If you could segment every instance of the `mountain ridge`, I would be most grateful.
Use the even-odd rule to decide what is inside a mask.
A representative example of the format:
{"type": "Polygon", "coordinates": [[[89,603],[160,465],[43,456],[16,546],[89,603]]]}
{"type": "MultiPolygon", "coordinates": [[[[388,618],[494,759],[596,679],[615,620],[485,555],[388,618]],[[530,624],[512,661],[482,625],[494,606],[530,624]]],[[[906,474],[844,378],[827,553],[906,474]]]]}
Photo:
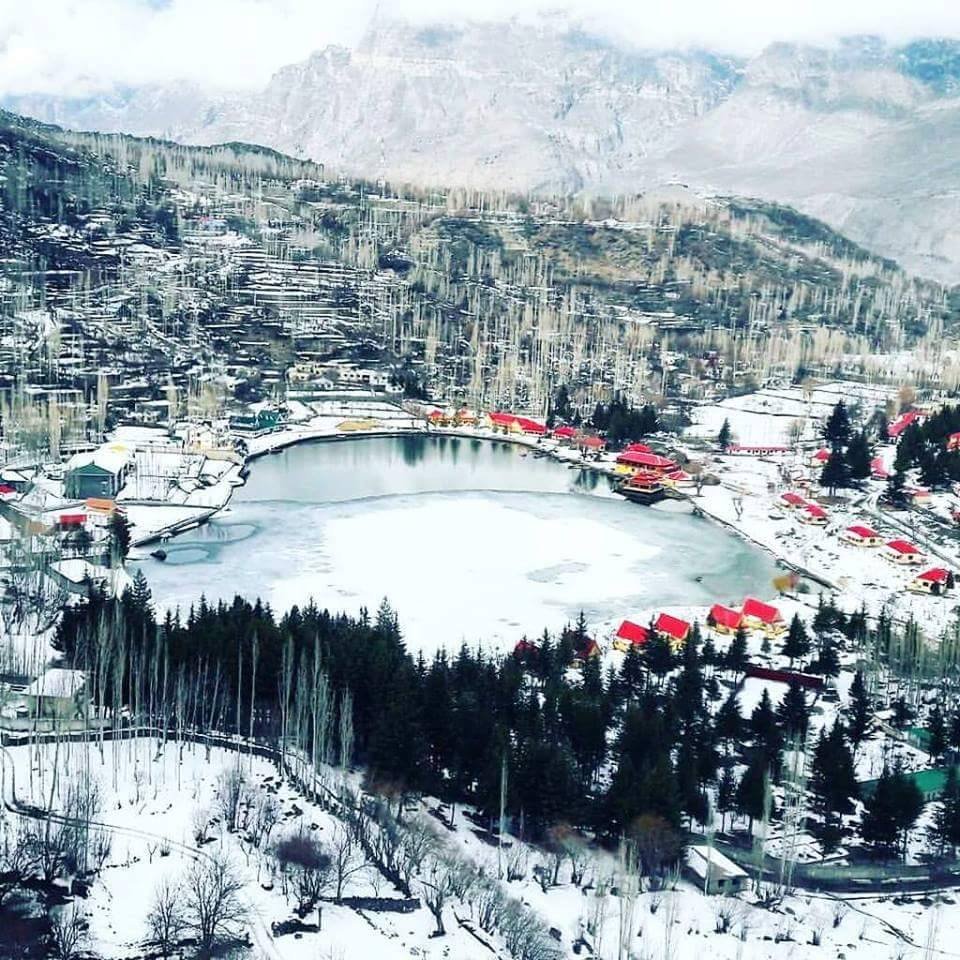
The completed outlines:
{"type": "Polygon", "coordinates": [[[548,20],[533,26],[511,22],[428,27],[379,21],[353,49],[333,45],[278,70],[261,92],[251,95],[210,94],[192,85],[130,88],[83,101],[24,96],[3,98],[8,108],[74,128],[117,130],[199,144],[237,141],[262,144],[352,175],[420,183],[540,192],[639,193],[678,180],[707,195],[743,194],[795,206],[912,271],[950,282],[960,281],[960,242],[951,227],[960,215],[960,57],[960,42],[928,39],[893,48],[873,37],[848,38],[831,48],[777,42],[749,59],[701,51],[645,51],[548,20]]]}

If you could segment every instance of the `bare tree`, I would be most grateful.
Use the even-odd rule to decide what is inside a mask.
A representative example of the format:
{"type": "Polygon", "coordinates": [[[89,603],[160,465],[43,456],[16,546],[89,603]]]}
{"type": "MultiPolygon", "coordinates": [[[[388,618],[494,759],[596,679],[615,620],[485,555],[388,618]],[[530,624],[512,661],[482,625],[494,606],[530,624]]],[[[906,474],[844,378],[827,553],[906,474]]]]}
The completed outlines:
{"type": "Polygon", "coordinates": [[[264,848],[269,842],[270,836],[280,819],[281,809],[280,804],[272,793],[264,792],[251,804],[250,815],[247,820],[247,834],[251,842],[258,848],[264,848]]]}
{"type": "Polygon", "coordinates": [[[71,904],[51,914],[50,943],[52,956],[59,960],[73,960],[79,956],[87,937],[87,924],[82,914],[76,904],[71,904]]]}
{"type": "Polygon", "coordinates": [[[183,886],[183,899],[186,927],[193,935],[197,941],[201,957],[210,957],[217,946],[223,942],[238,938],[243,930],[246,910],[239,899],[243,884],[231,862],[222,853],[209,858],[204,858],[195,862],[185,878],[183,886]]]}
{"type": "Polygon", "coordinates": [[[169,957],[181,939],[186,927],[186,920],[182,903],[182,893],[178,886],[172,883],[168,878],[164,878],[156,888],[151,906],[147,916],[147,926],[151,940],[160,951],[162,957],[169,957]]]}
{"type": "Polygon", "coordinates": [[[31,851],[29,834],[17,827],[9,820],[0,821],[2,828],[2,840],[0,840],[0,908],[7,900],[29,876],[36,866],[34,857],[31,851]]]}
{"type": "Polygon", "coordinates": [[[445,851],[439,856],[431,857],[431,868],[428,875],[421,877],[420,882],[424,902],[434,918],[436,926],[435,935],[442,936],[446,933],[443,921],[443,911],[456,886],[455,875],[462,871],[469,870],[445,851]]]}
{"type": "Polygon", "coordinates": [[[225,825],[230,832],[234,831],[238,828],[240,812],[248,798],[247,787],[239,763],[224,772],[218,777],[216,792],[217,807],[225,825]]]}
{"type": "Polygon", "coordinates": [[[292,876],[301,911],[307,911],[320,899],[330,880],[332,871],[332,859],[318,840],[303,833],[298,833],[287,836],[278,841],[274,849],[274,854],[284,873],[292,876]]]}
{"type": "Polygon", "coordinates": [[[330,850],[331,862],[336,899],[341,900],[343,893],[343,889],[348,880],[365,868],[365,861],[354,833],[345,825],[338,821],[334,827],[330,850]]]}
{"type": "Polygon", "coordinates": [[[198,806],[194,811],[191,822],[192,830],[192,835],[197,845],[201,845],[209,839],[210,813],[208,808],[204,806],[198,806]]]}

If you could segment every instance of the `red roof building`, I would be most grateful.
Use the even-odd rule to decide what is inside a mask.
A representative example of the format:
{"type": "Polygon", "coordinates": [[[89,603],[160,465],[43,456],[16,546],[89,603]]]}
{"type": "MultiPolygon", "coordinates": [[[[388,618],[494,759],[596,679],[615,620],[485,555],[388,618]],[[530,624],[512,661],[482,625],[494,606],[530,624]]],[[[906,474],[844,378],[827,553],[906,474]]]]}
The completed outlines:
{"type": "Polygon", "coordinates": [[[629,620],[624,620],[618,629],[613,642],[614,648],[626,653],[633,646],[641,646],[649,640],[649,630],[644,627],[629,620]]]}
{"type": "Polygon", "coordinates": [[[953,586],[953,578],[951,572],[945,568],[936,567],[928,570],[918,575],[909,586],[914,591],[940,595],[953,586]]]}
{"type": "Polygon", "coordinates": [[[753,598],[747,597],[744,602],[741,613],[744,621],[753,621],[758,624],[768,626],[778,623],[782,623],[783,619],[779,611],[776,607],[753,598]]]}
{"type": "Polygon", "coordinates": [[[691,629],[691,625],[683,620],[665,613],[660,613],[654,624],[654,630],[670,641],[673,646],[678,646],[686,641],[691,629]]]}
{"type": "Polygon", "coordinates": [[[572,440],[576,437],[577,431],[573,426],[564,425],[554,429],[553,436],[560,440],[572,440]]]}
{"type": "Polygon", "coordinates": [[[789,509],[793,509],[805,506],[807,501],[801,496],[794,492],[787,492],[781,495],[781,499],[784,505],[789,509]]]}
{"type": "Polygon", "coordinates": [[[822,525],[826,524],[828,518],[828,514],[823,508],[816,504],[808,503],[802,508],[799,518],[802,522],[818,525],[822,525]]]}
{"type": "Polygon", "coordinates": [[[906,428],[911,424],[921,419],[922,415],[920,411],[912,410],[904,413],[895,421],[888,425],[888,437],[896,441],[906,428]]]}
{"type": "Polygon", "coordinates": [[[822,464],[827,462],[830,457],[830,451],[825,448],[821,448],[812,455],[812,460],[822,464]]]}
{"type": "Polygon", "coordinates": [[[854,525],[845,529],[840,535],[840,539],[853,545],[858,546],[879,546],[882,542],[882,538],[877,532],[870,528],[862,525],[854,525]]]}
{"type": "Polygon", "coordinates": [[[947,450],[954,451],[960,449],[960,432],[950,434],[947,440],[947,450]]]}
{"type": "Polygon", "coordinates": [[[707,624],[719,632],[724,633],[734,633],[741,625],[742,621],[742,617],[741,613],[733,609],[720,604],[714,604],[707,616],[707,624]]]}
{"type": "Polygon", "coordinates": [[[577,442],[579,447],[586,450],[601,450],[606,447],[606,442],[599,437],[590,435],[592,436],[583,436],[577,442]]]}
{"type": "Polygon", "coordinates": [[[521,431],[526,434],[542,436],[546,434],[547,430],[545,425],[529,418],[517,416],[515,420],[521,431]]]}
{"type": "Polygon", "coordinates": [[[872,460],[870,465],[871,471],[871,476],[875,479],[883,480],[888,479],[890,475],[883,463],[882,458],[878,457],[872,460]]]}
{"type": "Polygon", "coordinates": [[[678,465],[672,460],[650,452],[636,451],[625,451],[618,455],[616,461],[618,465],[631,469],[641,469],[650,470],[661,473],[677,469],[678,465]]]}
{"type": "Polygon", "coordinates": [[[86,521],[86,514],[82,513],[75,513],[71,514],[63,514],[59,516],[57,522],[60,527],[72,527],[83,526],[86,521]]]}
{"type": "Polygon", "coordinates": [[[888,542],[884,549],[884,555],[889,559],[896,563],[906,564],[919,563],[921,559],[921,553],[917,547],[906,541],[901,539],[896,539],[888,542]]]}
{"type": "Polygon", "coordinates": [[[624,449],[624,453],[653,453],[652,449],[647,445],[639,442],[635,442],[627,445],[624,449]]]}

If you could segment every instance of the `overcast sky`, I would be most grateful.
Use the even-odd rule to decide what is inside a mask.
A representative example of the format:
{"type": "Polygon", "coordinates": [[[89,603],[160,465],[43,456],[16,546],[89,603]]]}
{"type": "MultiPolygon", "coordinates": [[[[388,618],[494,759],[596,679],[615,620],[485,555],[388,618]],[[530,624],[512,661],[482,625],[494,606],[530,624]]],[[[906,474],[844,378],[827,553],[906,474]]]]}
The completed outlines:
{"type": "MultiPolygon", "coordinates": [[[[260,87],[278,67],[298,60],[330,43],[353,44],[376,12],[381,17],[399,16],[420,22],[453,21],[465,4],[439,0],[223,0],[0,0],[0,95],[35,92],[86,95],[119,83],[167,82],[182,79],[225,88],[260,87]]],[[[588,28],[612,34],[643,47],[701,46],[726,52],[752,53],[774,40],[826,41],[842,34],[873,33],[898,41],[920,36],[960,36],[960,0],[588,0],[559,3],[588,28]]],[[[530,19],[545,4],[540,0],[485,0],[470,7],[473,18],[500,19],[515,15],[530,19]]]]}

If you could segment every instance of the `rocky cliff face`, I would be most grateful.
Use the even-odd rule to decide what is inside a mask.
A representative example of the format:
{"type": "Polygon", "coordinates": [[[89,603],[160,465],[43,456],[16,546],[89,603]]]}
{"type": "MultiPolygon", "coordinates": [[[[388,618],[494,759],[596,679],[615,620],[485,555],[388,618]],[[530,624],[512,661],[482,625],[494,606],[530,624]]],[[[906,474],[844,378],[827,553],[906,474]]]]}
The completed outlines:
{"type": "Polygon", "coordinates": [[[705,191],[753,195],[791,204],[832,224],[859,242],[915,270],[941,279],[960,280],[960,234],[952,230],[960,211],[960,43],[929,41],[893,49],[874,39],[856,38],[829,50],[780,44],[747,61],[701,52],[650,52],[585,34],[558,20],[531,24],[510,23],[424,29],[397,23],[377,24],[356,49],[328,48],[279,71],[259,94],[214,97],[187,87],[134,89],[87,101],[11,98],[3,102],[12,109],[68,126],[166,136],[194,143],[245,140],[324,162],[329,169],[430,184],[457,184],[516,190],[644,190],[675,179],[705,191]]]}

